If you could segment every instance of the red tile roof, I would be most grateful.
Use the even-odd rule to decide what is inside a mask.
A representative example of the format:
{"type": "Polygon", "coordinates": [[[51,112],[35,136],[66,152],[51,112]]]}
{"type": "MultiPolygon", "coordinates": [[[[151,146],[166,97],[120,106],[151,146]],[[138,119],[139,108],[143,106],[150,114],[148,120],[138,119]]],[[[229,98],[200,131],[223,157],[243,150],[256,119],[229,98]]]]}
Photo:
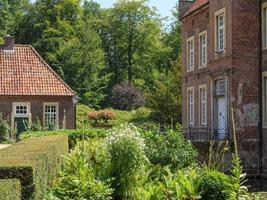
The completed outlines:
{"type": "Polygon", "coordinates": [[[209,0],[195,0],[191,7],[190,8],[183,16],[184,17],[192,13],[200,8],[209,2],[209,0]]]}
{"type": "Polygon", "coordinates": [[[75,92],[58,76],[40,56],[32,46],[28,45],[14,45],[14,51],[0,50],[0,95],[29,95],[52,96],[74,96],[75,92]]]}

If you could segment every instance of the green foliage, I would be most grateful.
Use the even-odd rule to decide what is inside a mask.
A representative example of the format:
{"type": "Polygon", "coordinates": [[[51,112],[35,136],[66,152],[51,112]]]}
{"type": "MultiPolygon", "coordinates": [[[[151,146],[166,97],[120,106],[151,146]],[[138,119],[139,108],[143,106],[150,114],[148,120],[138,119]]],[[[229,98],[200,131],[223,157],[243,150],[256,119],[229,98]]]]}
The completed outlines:
{"type": "Polygon", "coordinates": [[[89,120],[87,116],[88,113],[94,111],[94,109],[90,108],[87,106],[82,104],[78,104],[76,107],[76,125],[77,129],[87,128],[91,127],[90,124],[89,120]]]}
{"type": "Polygon", "coordinates": [[[151,163],[155,164],[159,164],[163,166],[167,166],[170,165],[172,169],[181,169],[192,165],[195,161],[197,154],[196,150],[193,147],[191,143],[184,138],[180,131],[167,131],[166,134],[161,134],[157,132],[149,131],[144,133],[145,137],[146,149],[146,153],[151,163]]]}
{"type": "Polygon", "coordinates": [[[229,199],[229,195],[227,192],[227,188],[230,181],[228,176],[220,172],[213,170],[204,170],[204,172],[201,177],[199,181],[199,184],[202,192],[201,193],[202,199],[209,200],[215,200],[213,199],[220,200],[225,200],[229,199]]]}
{"type": "Polygon", "coordinates": [[[181,94],[181,61],[182,60],[178,59],[172,62],[172,66],[170,71],[162,74],[159,78],[154,80],[154,87],[151,92],[148,96],[148,106],[154,110],[154,113],[160,121],[170,124],[173,119],[173,123],[181,122],[182,107],[181,106],[182,101],[181,94]]]}
{"type": "Polygon", "coordinates": [[[44,130],[44,129],[41,124],[41,121],[38,119],[35,120],[37,121],[29,123],[29,126],[27,127],[27,131],[40,131],[44,130]]]}
{"type": "Polygon", "coordinates": [[[201,199],[201,194],[200,196],[201,191],[198,182],[199,174],[197,169],[180,170],[173,173],[171,171],[168,167],[162,167],[158,165],[158,166],[153,167],[148,176],[148,178],[144,185],[138,189],[136,193],[137,199],[153,200],[162,199],[171,200],[175,199],[184,200],[192,200],[201,199]]]}
{"type": "Polygon", "coordinates": [[[230,199],[233,200],[246,199],[250,199],[251,197],[248,191],[248,189],[246,185],[245,185],[247,181],[246,178],[246,173],[243,173],[243,168],[241,164],[241,161],[238,155],[233,154],[231,173],[230,179],[230,183],[228,185],[228,191],[230,195],[230,199]]]}
{"type": "Polygon", "coordinates": [[[22,199],[43,199],[44,195],[50,184],[50,181],[55,177],[57,173],[60,169],[62,164],[62,155],[66,155],[68,152],[68,144],[66,136],[59,135],[57,136],[34,137],[17,143],[7,148],[1,150],[0,155],[1,159],[0,164],[0,179],[19,179],[21,184],[22,190],[22,199]]]}
{"type": "Polygon", "coordinates": [[[0,143],[3,142],[7,141],[9,138],[11,131],[10,127],[6,120],[3,119],[2,114],[0,114],[0,143]]]}
{"type": "Polygon", "coordinates": [[[54,196],[60,199],[81,200],[79,199],[98,200],[106,200],[111,199],[112,188],[110,188],[109,181],[107,178],[109,173],[110,160],[110,156],[108,150],[101,140],[93,140],[89,142],[82,142],[78,143],[74,150],[66,158],[66,162],[63,169],[55,181],[52,192],[53,196],[54,196]]]}
{"type": "Polygon", "coordinates": [[[21,188],[20,181],[17,179],[2,179],[4,180],[0,180],[0,199],[7,200],[21,200],[21,188]]]}
{"type": "Polygon", "coordinates": [[[25,15],[25,13],[28,9],[29,4],[29,0],[11,0],[13,1],[7,0],[1,0],[0,5],[0,14],[1,12],[0,21],[0,36],[4,36],[6,34],[14,34],[18,24],[17,24],[20,19],[25,15]]]}
{"type": "Polygon", "coordinates": [[[125,125],[118,128],[111,129],[111,135],[107,138],[109,151],[111,156],[111,177],[113,177],[111,185],[114,190],[113,194],[113,198],[120,200],[126,199],[130,199],[134,198],[134,193],[140,183],[147,159],[145,155],[144,147],[144,142],[141,136],[136,127],[129,125],[125,125]]]}

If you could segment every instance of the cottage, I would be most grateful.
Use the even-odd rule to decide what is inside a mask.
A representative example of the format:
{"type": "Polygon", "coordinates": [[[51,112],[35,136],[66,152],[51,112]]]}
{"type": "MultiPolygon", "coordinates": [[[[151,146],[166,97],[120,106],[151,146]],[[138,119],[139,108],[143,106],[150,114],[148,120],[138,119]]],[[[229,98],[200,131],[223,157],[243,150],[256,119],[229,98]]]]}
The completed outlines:
{"type": "Polygon", "coordinates": [[[267,78],[267,0],[261,0],[246,1],[242,0],[180,0],[179,8],[180,16],[182,23],[182,63],[183,67],[182,71],[183,105],[183,122],[184,132],[192,141],[225,140],[233,141],[233,123],[236,128],[238,147],[244,166],[248,173],[258,175],[267,174],[267,78]]]}
{"type": "Polygon", "coordinates": [[[25,130],[27,124],[39,120],[44,127],[53,125],[57,128],[66,128],[70,129],[75,128],[75,105],[74,100],[75,93],[51,68],[40,56],[32,46],[26,45],[14,44],[14,37],[10,36],[6,36],[4,39],[4,44],[0,46],[0,113],[2,114],[3,118],[10,122],[11,128],[19,133],[25,130]]]}

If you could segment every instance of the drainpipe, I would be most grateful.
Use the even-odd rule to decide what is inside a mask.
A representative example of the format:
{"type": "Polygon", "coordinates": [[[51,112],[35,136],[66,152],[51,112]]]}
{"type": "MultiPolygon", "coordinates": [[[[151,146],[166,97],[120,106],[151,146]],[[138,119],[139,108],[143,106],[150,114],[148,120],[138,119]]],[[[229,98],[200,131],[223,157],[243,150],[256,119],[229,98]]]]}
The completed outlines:
{"type": "Polygon", "coordinates": [[[262,113],[263,115],[262,108],[262,87],[262,8],[261,10],[262,4],[262,0],[259,0],[259,36],[258,34],[259,40],[259,152],[258,175],[257,173],[258,177],[261,175],[262,169],[262,158],[263,144],[263,140],[262,123],[262,113]]]}

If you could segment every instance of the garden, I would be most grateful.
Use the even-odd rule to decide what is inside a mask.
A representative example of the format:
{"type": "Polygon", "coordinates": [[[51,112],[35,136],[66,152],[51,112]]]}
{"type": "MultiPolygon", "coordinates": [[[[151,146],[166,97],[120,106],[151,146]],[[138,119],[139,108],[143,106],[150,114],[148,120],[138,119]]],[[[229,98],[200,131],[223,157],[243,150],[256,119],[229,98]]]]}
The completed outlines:
{"type": "MultiPolygon", "coordinates": [[[[122,111],[111,109],[95,110],[83,105],[78,105],[77,112],[77,130],[45,130],[33,124],[34,129],[30,128],[24,133],[20,135],[20,141],[0,152],[3,158],[0,163],[0,178],[8,182],[10,188],[17,186],[21,199],[36,199],[57,200],[61,199],[72,200],[88,199],[97,200],[115,199],[122,200],[128,199],[153,200],[163,199],[170,200],[174,199],[189,200],[203,199],[207,200],[242,199],[260,199],[260,194],[250,194],[246,182],[246,176],[243,172],[241,162],[237,154],[233,155],[232,163],[228,171],[223,165],[224,161],[222,157],[228,149],[228,143],[216,145],[211,142],[208,160],[202,162],[198,161],[198,152],[191,143],[183,137],[180,126],[168,125],[164,130],[160,129],[160,124],[154,120],[153,113],[150,109],[140,108],[130,111],[122,111]]],[[[16,199],[12,197],[8,199],[16,199]]]]}

